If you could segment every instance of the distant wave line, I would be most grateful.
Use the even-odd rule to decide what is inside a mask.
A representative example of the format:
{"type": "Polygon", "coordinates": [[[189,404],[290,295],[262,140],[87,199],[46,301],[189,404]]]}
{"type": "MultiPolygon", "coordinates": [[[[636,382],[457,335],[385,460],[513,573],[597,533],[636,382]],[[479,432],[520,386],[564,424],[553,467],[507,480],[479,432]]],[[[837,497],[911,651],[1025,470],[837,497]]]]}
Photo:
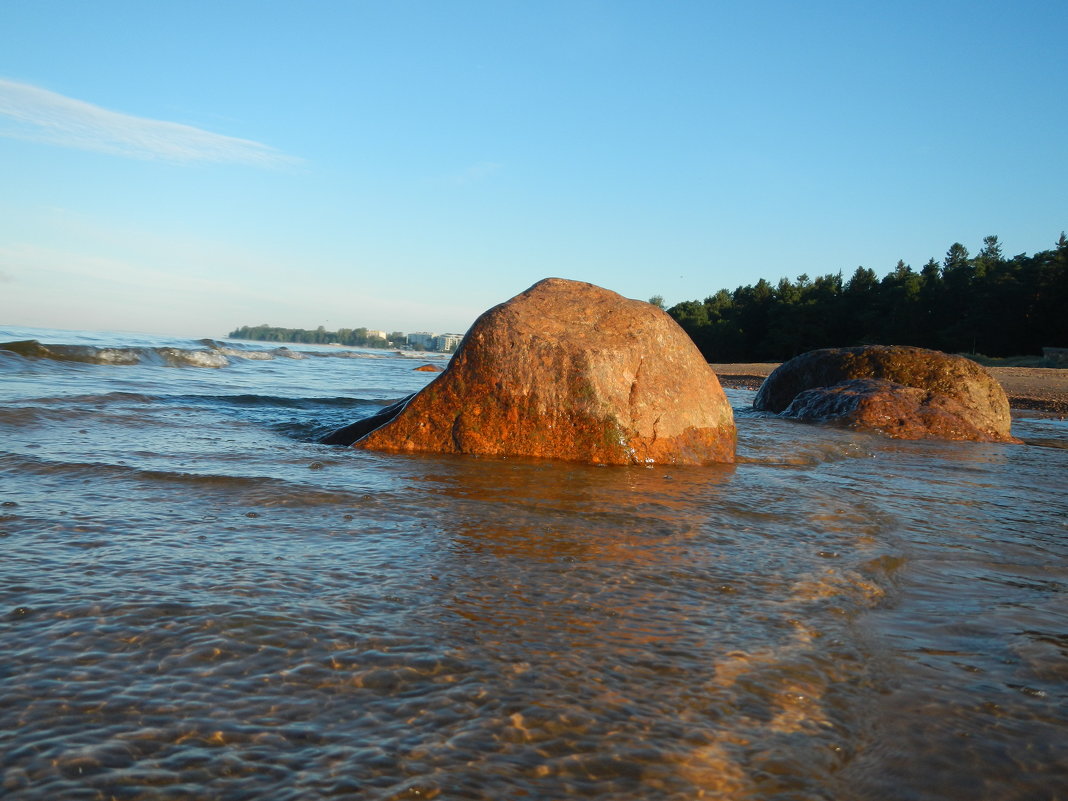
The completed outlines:
{"type": "Polygon", "coordinates": [[[251,350],[214,343],[204,348],[192,349],[166,346],[144,347],[103,347],[90,345],[46,344],[34,339],[0,343],[0,353],[7,352],[23,358],[115,366],[150,365],[177,367],[223,368],[242,361],[266,361],[280,358],[297,360],[306,358],[387,359],[390,354],[375,354],[341,350],[330,352],[297,351],[282,347],[265,350],[251,350]]]}

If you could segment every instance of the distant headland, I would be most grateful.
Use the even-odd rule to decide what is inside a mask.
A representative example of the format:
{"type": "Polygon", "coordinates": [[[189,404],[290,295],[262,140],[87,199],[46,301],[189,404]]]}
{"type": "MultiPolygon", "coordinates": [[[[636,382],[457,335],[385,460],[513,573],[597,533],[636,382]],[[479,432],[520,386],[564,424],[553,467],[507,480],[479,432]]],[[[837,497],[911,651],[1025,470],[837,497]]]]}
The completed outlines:
{"type": "Polygon", "coordinates": [[[449,353],[454,351],[462,339],[461,334],[421,332],[406,333],[398,331],[389,332],[361,327],[355,328],[342,328],[335,331],[328,331],[322,326],[311,329],[276,327],[265,323],[257,326],[242,326],[227,334],[231,338],[261,341],[331,345],[391,349],[403,349],[449,353]]]}

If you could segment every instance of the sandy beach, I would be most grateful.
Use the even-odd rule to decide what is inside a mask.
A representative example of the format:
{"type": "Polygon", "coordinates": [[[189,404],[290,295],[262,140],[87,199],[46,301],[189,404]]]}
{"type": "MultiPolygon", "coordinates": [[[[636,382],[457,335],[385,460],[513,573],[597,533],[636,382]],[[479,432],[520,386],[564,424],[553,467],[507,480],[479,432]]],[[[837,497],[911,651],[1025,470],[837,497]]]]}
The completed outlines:
{"type": "MultiPolygon", "coordinates": [[[[1040,412],[1061,417],[1068,416],[1068,368],[994,367],[985,367],[1001,384],[1009,398],[1011,407],[1016,411],[1040,412]]],[[[757,389],[768,374],[777,367],[779,363],[741,363],[737,364],[711,364],[724,387],[757,389]]]]}

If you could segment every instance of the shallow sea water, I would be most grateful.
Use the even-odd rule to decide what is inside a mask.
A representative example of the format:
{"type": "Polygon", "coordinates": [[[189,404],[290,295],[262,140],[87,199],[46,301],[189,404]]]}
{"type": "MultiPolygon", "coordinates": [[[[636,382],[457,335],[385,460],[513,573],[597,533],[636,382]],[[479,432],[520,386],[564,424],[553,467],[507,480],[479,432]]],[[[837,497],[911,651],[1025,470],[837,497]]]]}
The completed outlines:
{"type": "Polygon", "coordinates": [[[412,368],[443,357],[256,343],[174,341],[117,334],[2,329],[0,343],[34,339],[48,348],[0,345],[0,795],[5,799],[563,799],[1054,799],[1068,797],[1068,432],[1065,421],[1030,417],[1014,421],[1024,445],[904,442],[753,414],[750,391],[729,391],[739,427],[739,464],[706,468],[608,468],[535,461],[373,454],[317,445],[316,436],[367,415],[435,378],[412,368]]]}

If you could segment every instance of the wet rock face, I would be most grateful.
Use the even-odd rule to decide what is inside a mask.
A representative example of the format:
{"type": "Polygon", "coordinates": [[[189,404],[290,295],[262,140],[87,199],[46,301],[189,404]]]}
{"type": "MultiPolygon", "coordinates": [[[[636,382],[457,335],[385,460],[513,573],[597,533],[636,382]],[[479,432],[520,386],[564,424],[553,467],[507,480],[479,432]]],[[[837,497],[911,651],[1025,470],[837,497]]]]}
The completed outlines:
{"type": "Polygon", "coordinates": [[[377,450],[541,457],[604,464],[700,464],[734,461],[736,435],[732,411],[715,375],[686,334],[667,314],[655,307],[586,283],[550,278],[483,314],[473,325],[446,370],[408,402],[396,418],[362,437],[354,447],[377,450]]]}
{"type": "Polygon", "coordinates": [[[979,365],[965,358],[925,349],[902,346],[862,346],[811,351],[788,361],[771,373],[762,385],[754,401],[754,408],[806,420],[837,421],[862,428],[872,428],[892,437],[904,439],[936,438],[940,439],[1013,442],[1009,404],[1001,385],[979,365]]]}
{"type": "Polygon", "coordinates": [[[349,425],[334,431],[319,440],[320,444],[350,446],[357,440],[395,418],[403,409],[408,402],[414,397],[414,393],[387,406],[380,411],[368,417],[363,418],[349,425]]]}
{"type": "Polygon", "coordinates": [[[953,440],[991,441],[997,439],[972,423],[968,409],[955,399],[926,390],[877,379],[858,379],[800,392],[783,412],[783,416],[809,420],[836,421],[860,428],[875,429],[892,438],[905,439],[935,438],[953,440]]]}

